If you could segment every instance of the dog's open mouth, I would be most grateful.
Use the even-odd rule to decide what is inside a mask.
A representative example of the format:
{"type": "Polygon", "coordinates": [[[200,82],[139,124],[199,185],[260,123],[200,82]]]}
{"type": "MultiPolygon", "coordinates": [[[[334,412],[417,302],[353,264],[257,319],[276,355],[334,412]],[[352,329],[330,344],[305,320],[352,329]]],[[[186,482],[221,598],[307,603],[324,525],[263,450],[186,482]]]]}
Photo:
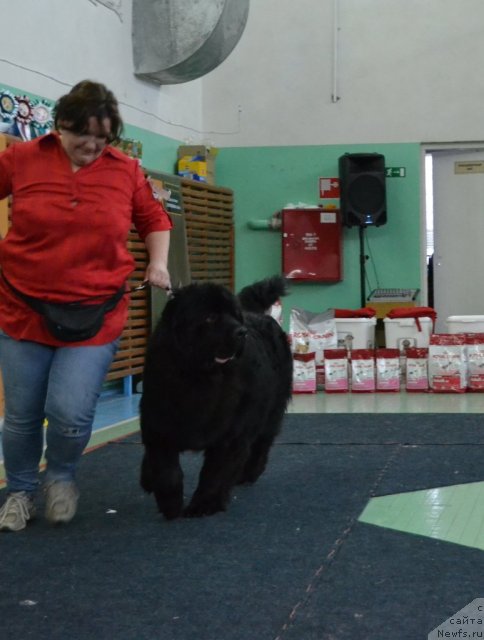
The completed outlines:
{"type": "Polygon", "coordinates": [[[218,350],[219,354],[214,356],[214,362],[217,364],[224,365],[238,358],[241,354],[244,348],[247,333],[245,328],[241,328],[236,336],[237,340],[233,341],[225,345],[220,345],[218,350]]]}
{"type": "Polygon", "coordinates": [[[223,358],[215,357],[215,362],[219,364],[225,364],[235,358],[235,354],[231,356],[226,358],[223,358]]]}

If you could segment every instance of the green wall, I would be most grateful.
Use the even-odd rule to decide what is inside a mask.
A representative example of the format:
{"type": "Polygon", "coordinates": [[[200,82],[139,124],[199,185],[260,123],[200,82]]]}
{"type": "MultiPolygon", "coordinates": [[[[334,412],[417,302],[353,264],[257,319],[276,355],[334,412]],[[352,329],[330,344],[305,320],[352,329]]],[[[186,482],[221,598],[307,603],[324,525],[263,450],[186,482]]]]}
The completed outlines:
{"type": "MultiPolygon", "coordinates": [[[[377,287],[420,288],[420,145],[410,144],[237,148],[224,148],[219,150],[216,169],[217,183],[233,189],[235,198],[236,288],[240,288],[261,277],[281,272],[281,231],[250,229],[247,223],[251,220],[267,219],[288,203],[325,204],[338,202],[319,199],[319,177],[338,177],[338,158],[345,153],[362,153],[377,152],[384,155],[386,167],[406,167],[406,177],[386,179],[388,221],[386,225],[365,230],[365,253],[371,257],[366,263],[367,282],[366,293],[377,287]]],[[[344,229],[344,280],[338,283],[291,283],[291,292],[283,308],[297,306],[315,312],[333,308],[359,308],[361,299],[360,272],[360,245],[358,228],[344,229]]]]}
{"type": "Polygon", "coordinates": [[[143,145],[142,163],[143,167],[149,170],[158,171],[168,173],[174,173],[177,155],[177,150],[180,142],[164,136],[150,132],[148,130],[125,124],[125,130],[124,137],[131,138],[141,141],[143,145]]]}

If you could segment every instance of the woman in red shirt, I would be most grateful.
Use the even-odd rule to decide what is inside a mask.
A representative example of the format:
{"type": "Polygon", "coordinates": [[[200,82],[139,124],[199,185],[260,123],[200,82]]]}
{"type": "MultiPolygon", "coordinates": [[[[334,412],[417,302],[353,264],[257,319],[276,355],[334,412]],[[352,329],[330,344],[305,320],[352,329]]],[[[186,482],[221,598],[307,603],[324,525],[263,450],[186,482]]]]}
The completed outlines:
{"type": "Polygon", "coordinates": [[[127,235],[133,221],[150,257],[144,280],[152,285],[170,289],[170,279],[167,266],[171,220],[155,197],[138,163],[108,144],[120,136],[123,128],[116,98],[104,85],[87,80],[78,84],[57,102],[55,113],[55,131],[35,140],[12,145],[0,155],[0,198],[13,195],[11,226],[5,239],[0,242],[0,366],[2,370],[6,405],[2,439],[8,496],[0,511],[0,530],[19,531],[34,516],[39,466],[43,448],[43,421],[49,419],[46,434],[46,517],[51,523],[69,522],[75,514],[79,495],[74,474],[82,453],[90,438],[96,403],[126,320],[128,300],[125,294],[106,315],[97,334],[80,342],[66,342],[51,334],[42,314],[32,308],[21,295],[50,303],[84,302],[94,304],[109,300],[123,287],[134,266],[134,260],[127,248],[127,235]]]}

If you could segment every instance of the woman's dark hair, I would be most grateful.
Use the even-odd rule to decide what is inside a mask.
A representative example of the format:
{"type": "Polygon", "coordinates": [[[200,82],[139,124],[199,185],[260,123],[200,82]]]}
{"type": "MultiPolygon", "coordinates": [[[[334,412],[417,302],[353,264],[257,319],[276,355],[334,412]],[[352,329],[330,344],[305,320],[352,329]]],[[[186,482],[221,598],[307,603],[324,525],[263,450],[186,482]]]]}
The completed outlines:
{"type": "Polygon", "coordinates": [[[111,132],[109,136],[109,141],[118,140],[123,131],[123,122],[119,113],[118,103],[113,93],[102,84],[88,80],[84,80],[75,85],[68,94],[61,97],[57,102],[54,109],[54,118],[55,128],[63,127],[76,134],[82,134],[87,131],[90,117],[95,117],[101,127],[104,119],[109,118],[111,125],[111,132]]]}

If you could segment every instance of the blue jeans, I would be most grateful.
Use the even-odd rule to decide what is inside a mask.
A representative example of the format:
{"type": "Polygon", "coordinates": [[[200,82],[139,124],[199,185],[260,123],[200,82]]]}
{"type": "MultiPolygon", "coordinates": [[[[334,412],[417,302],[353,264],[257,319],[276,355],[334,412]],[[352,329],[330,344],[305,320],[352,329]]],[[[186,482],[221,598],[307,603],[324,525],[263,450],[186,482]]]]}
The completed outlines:
{"type": "Polygon", "coordinates": [[[38,486],[39,465],[44,445],[44,419],[49,420],[46,432],[46,482],[74,479],[77,465],[90,438],[96,405],[106,375],[118,346],[119,340],[100,346],[52,347],[34,342],[14,340],[0,330],[0,359],[5,395],[5,417],[2,435],[2,442],[8,491],[19,491],[34,492],[38,486]]]}

